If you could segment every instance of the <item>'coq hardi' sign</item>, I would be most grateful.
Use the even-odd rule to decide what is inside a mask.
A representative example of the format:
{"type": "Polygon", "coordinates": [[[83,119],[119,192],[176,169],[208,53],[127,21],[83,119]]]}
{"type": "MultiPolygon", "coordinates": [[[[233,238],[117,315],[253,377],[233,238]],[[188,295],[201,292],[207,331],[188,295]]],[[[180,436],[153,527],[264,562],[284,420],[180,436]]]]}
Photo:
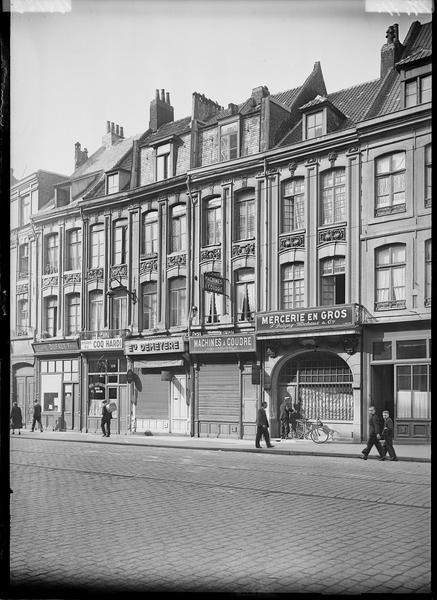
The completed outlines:
{"type": "Polygon", "coordinates": [[[80,343],[80,349],[83,351],[94,351],[117,350],[123,350],[123,339],[120,337],[116,337],[114,338],[102,338],[86,339],[82,339],[80,343]]]}
{"type": "Polygon", "coordinates": [[[297,329],[309,329],[331,327],[350,325],[355,325],[354,310],[354,306],[343,306],[339,307],[327,307],[266,313],[257,315],[257,332],[268,332],[282,330],[297,329]]]}

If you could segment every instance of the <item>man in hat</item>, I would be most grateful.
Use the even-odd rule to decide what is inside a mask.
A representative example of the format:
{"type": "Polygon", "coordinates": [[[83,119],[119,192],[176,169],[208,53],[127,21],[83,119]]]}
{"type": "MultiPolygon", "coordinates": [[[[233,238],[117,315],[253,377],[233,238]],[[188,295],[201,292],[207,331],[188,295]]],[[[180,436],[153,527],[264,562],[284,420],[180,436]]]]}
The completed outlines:
{"type": "Polygon", "coordinates": [[[35,428],[37,422],[41,432],[43,432],[43,428],[41,420],[42,409],[40,404],[37,399],[35,401],[34,399],[33,416],[31,431],[33,432],[35,428]]]}
{"type": "Polygon", "coordinates": [[[281,427],[281,439],[287,439],[290,432],[290,419],[291,399],[288,395],[284,397],[283,401],[280,406],[280,415],[281,427]]]}
{"type": "Polygon", "coordinates": [[[269,448],[275,447],[271,443],[268,428],[269,428],[269,424],[265,409],[267,406],[267,402],[263,401],[260,408],[258,410],[256,422],[257,428],[255,443],[256,448],[261,448],[260,442],[263,435],[267,446],[269,448]]]}
{"type": "Polygon", "coordinates": [[[102,405],[102,416],[101,421],[102,437],[110,437],[110,422],[112,418],[112,415],[107,406],[108,404],[107,400],[103,400],[102,405]]]}

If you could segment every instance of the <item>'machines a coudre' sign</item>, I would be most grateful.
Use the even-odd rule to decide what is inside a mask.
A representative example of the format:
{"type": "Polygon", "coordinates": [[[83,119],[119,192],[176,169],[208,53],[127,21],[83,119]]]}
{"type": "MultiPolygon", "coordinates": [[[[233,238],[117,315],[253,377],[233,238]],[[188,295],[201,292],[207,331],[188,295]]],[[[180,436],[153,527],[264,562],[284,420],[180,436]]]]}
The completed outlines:
{"type": "Polygon", "coordinates": [[[340,307],[322,307],[298,310],[263,313],[257,315],[257,331],[261,332],[296,329],[308,329],[351,325],[355,325],[354,312],[354,307],[350,306],[344,306],[340,307]]]}

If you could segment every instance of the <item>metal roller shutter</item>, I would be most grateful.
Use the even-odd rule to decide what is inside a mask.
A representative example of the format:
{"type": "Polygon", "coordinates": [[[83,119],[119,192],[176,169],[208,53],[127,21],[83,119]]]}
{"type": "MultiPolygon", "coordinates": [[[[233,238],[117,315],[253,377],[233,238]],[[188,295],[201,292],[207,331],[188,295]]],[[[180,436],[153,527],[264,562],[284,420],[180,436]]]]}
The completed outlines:
{"type": "Polygon", "coordinates": [[[169,381],[161,381],[161,373],[156,373],[141,374],[141,370],[138,374],[141,382],[141,388],[138,392],[136,410],[136,417],[139,419],[168,419],[169,385],[169,381]]]}
{"type": "Polygon", "coordinates": [[[240,371],[237,364],[222,364],[212,364],[202,365],[199,372],[198,395],[198,418],[202,421],[229,421],[238,422],[240,418],[240,371]]]}

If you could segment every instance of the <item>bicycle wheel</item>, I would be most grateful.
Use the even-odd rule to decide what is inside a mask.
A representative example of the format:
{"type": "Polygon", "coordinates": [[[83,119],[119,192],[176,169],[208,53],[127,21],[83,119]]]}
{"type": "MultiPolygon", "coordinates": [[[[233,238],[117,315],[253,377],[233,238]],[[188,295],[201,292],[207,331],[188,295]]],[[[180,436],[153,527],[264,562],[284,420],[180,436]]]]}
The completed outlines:
{"type": "Polygon", "coordinates": [[[329,434],[321,427],[315,427],[311,432],[311,439],[316,443],[322,443],[326,442],[329,436],[329,434]]]}
{"type": "Polygon", "coordinates": [[[305,430],[304,429],[303,423],[299,421],[296,422],[296,427],[295,434],[297,439],[303,439],[304,437],[305,430]]]}

